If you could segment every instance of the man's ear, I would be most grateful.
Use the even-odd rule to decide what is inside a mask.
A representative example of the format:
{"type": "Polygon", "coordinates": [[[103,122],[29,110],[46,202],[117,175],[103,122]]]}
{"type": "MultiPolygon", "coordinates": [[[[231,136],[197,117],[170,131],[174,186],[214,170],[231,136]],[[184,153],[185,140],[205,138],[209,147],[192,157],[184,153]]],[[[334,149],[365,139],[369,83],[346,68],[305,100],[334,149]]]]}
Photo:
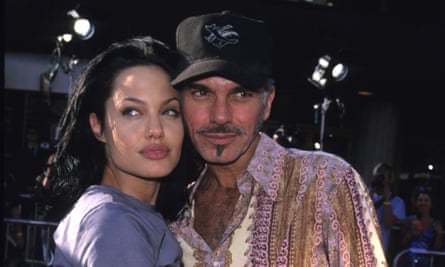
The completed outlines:
{"type": "Polygon", "coordinates": [[[102,130],[102,126],[101,123],[97,117],[96,113],[90,113],[89,118],[89,122],[91,129],[95,136],[97,140],[101,141],[101,142],[105,143],[105,138],[102,130]]]}
{"type": "Polygon", "coordinates": [[[267,96],[265,108],[264,117],[263,119],[266,120],[270,117],[271,110],[273,101],[275,96],[275,86],[272,86],[267,93],[268,94],[267,96]]]}

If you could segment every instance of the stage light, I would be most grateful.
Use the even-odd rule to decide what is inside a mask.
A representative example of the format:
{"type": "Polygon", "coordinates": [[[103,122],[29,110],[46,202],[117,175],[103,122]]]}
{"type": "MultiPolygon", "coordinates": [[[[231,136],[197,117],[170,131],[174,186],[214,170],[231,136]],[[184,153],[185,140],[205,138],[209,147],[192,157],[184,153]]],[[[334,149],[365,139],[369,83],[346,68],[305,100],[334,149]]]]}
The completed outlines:
{"type": "Polygon", "coordinates": [[[273,139],[276,141],[278,141],[280,139],[285,137],[285,132],[284,125],[280,125],[279,128],[276,129],[273,135],[273,139]]]}
{"type": "Polygon", "coordinates": [[[315,150],[322,150],[322,147],[320,143],[318,142],[314,142],[313,146],[315,150]]]}
{"type": "Polygon", "coordinates": [[[316,87],[320,89],[324,89],[328,84],[329,82],[333,81],[337,82],[341,81],[347,77],[348,71],[348,66],[336,60],[327,54],[319,58],[318,63],[314,70],[314,71],[308,81],[316,87]]]}
{"type": "Polygon", "coordinates": [[[60,42],[68,43],[72,41],[73,35],[68,33],[64,33],[64,34],[57,36],[57,41],[60,42]]]}
{"type": "Polygon", "coordinates": [[[332,76],[336,81],[340,81],[344,79],[347,75],[348,74],[348,70],[347,66],[341,63],[339,63],[335,65],[332,70],[332,76]]]}
{"type": "MultiPolygon", "coordinates": [[[[309,82],[317,88],[323,90],[324,95],[322,103],[318,104],[318,103],[313,106],[314,112],[314,122],[318,124],[318,113],[321,112],[320,133],[320,141],[314,144],[314,148],[318,150],[323,150],[324,142],[325,120],[326,114],[333,99],[332,90],[326,90],[333,82],[339,82],[345,79],[348,73],[348,69],[347,65],[341,62],[337,59],[327,54],[318,59],[318,63],[315,68],[312,74],[308,79],[309,82]]],[[[334,99],[340,111],[340,116],[342,119],[345,111],[344,104],[338,97],[334,99]]]]}
{"type": "Polygon", "coordinates": [[[48,70],[40,75],[40,88],[44,95],[50,105],[49,96],[51,92],[51,86],[60,68],[65,74],[69,74],[78,63],[79,61],[74,53],[67,62],[63,62],[63,56],[62,58],[63,51],[65,44],[70,43],[75,36],[82,40],[86,40],[91,38],[94,34],[95,31],[94,26],[89,20],[80,16],[76,9],[72,9],[67,12],[67,15],[74,19],[73,28],[68,31],[57,36],[55,41],[56,44],[51,55],[50,62],[50,66],[48,70]]]}
{"type": "Polygon", "coordinates": [[[74,32],[79,39],[83,40],[87,40],[91,38],[94,34],[95,32],[95,28],[93,24],[87,19],[80,16],[78,12],[74,9],[67,12],[67,15],[71,16],[74,20],[73,28],[74,32]]]}
{"type": "Polygon", "coordinates": [[[74,30],[80,39],[85,40],[90,39],[94,34],[94,27],[90,22],[89,20],[82,18],[78,19],[77,19],[74,24],[74,30]]]}

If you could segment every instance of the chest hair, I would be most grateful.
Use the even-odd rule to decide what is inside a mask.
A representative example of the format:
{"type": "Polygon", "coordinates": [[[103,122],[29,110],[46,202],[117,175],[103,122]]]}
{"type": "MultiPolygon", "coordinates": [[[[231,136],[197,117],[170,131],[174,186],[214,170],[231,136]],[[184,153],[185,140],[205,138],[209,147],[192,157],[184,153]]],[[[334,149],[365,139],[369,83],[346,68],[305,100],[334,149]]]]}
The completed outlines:
{"type": "Polygon", "coordinates": [[[221,188],[217,190],[208,190],[195,192],[195,219],[194,226],[196,231],[197,231],[210,247],[213,250],[219,245],[224,233],[232,218],[234,210],[240,194],[238,188],[222,189],[221,188]]]}

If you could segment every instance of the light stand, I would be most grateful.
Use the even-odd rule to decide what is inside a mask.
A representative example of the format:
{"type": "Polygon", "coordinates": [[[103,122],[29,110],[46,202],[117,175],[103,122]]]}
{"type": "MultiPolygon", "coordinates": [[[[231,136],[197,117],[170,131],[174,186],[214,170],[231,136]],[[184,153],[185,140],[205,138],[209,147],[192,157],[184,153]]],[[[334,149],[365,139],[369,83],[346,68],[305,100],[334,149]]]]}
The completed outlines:
{"type": "MultiPolygon", "coordinates": [[[[319,150],[323,150],[324,146],[324,137],[326,121],[326,114],[330,106],[332,99],[328,97],[326,91],[331,82],[338,82],[343,80],[347,76],[348,70],[347,66],[339,62],[334,61],[334,59],[329,55],[325,55],[320,57],[314,71],[308,81],[317,88],[323,91],[324,95],[323,102],[320,107],[318,104],[314,105],[315,115],[315,123],[319,122],[318,121],[318,109],[320,109],[321,116],[320,129],[319,150]]],[[[344,104],[337,97],[336,102],[341,110],[341,115],[343,118],[344,112],[344,104]]]]}
{"type": "Polygon", "coordinates": [[[325,128],[326,112],[328,111],[330,104],[333,101],[324,96],[323,104],[322,102],[321,107],[321,114],[320,133],[320,140],[319,138],[320,146],[320,150],[323,151],[324,137],[325,128]]]}
{"type": "Polygon", "coordinates": [[[94,26],[89,20],[80,16],[76,9],[74,9],[67,12],[67,15],[74,20],[73,29],[69,29],[69,33],[64,33],[56,37],[56,45],[51,55],[50,61],[50,65],[48,70],[40,75],[40,88],[45,97],[45,101],[50,105],[50,101],[51,85],[57,74],[60,68],[62,69],[65,74],[69,74],[78,63],[79,61],[75,55],[72,55],[68,61],[68,62],[63,63],[62,60],[63,49],[64,45],[71,42],[73,38],[73,36],[78,38],[81,40],[87,40],[91,38],[95,33],[94,26]]]}

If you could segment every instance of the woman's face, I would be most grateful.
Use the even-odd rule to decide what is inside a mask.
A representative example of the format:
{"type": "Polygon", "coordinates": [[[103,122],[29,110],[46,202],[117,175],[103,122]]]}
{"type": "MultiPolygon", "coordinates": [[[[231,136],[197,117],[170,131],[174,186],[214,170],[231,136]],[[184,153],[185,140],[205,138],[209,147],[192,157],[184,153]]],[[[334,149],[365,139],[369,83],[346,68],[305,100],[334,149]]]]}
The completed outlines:
{"type": "Polygon", "coordinates": [[[128,177],[145,179],[162,177],[167,175],[172,171],[179,161],[184,133],[178,93],[170,84],[170,79],[167,73],[159,67],[153,66],[137,66],[128,68],[119,73],[114,82],[111,94],[105,104],[104,128],[102,129],[100,122],[93,112],[90,116],[90,124],[97,139],[105,144],[107,165],[117,182],[125,182],[128,177]]]}
{"type": "Polygon", "coordinates": [[[417,202],[417,207],[420,212],[424,211],[429,212],[429,211],[431,207],[431,199],[429,195],[427,194],[420,193],[417,198],[416,204],[417,202]]]}

